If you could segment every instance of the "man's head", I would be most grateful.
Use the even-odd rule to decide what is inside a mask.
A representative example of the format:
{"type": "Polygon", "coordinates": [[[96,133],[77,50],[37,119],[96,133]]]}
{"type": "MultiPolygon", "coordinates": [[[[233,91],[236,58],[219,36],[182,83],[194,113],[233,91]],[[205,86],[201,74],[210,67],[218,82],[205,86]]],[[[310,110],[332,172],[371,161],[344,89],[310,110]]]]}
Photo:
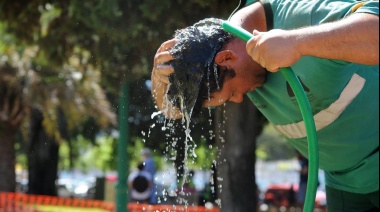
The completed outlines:
{"type": "MultiPolygon", "coordinates": [[[[192,26],[176,31],[174,36],[177,40],[176,45],[172,48],[171,53],[175,59],[171,63],[176,72],[170,76],[171,85],[168,93],[173,104],[189,115],[197,114],[202,106],[202,103],[209,98],[209,94],[220,88],[223,83],[220,68],[214,62],[214,58],[217,52],[219,52],[225,44],[231,40],[232,35],[222,29],[222,20],[211,18],[202,20],[192,26]]],[[[229,75],[234,76],[233,70],[229,75]]]]}
{"type": "Polygon", "coordinates": [[[177,41],[175,45],[171,50],[171,54],[175,59],[170,62],[176,72],[169,77],[171,84],[168,93],[171,102],[181,110],[182,112],[194,117],[200,110],[202,106],[215,106],[220,105],[227,101],[241,102],[242,98],[242,94],[252,90],[250,81],[254,81],[249,71],[254,62],[248,55],[245,50],[245,43],[237,39],[229,33],[222,29],[222,20],[213,18],[209,18],[198,22],[192,26],[176,31],[174,36],[177,41]],[[223,87],[230,87],[227,92],[223,91],[223,87]],[[228,83],[232,85],[223,86],[228,83]]]}
{"type": "Polygon", "coordinates": [[[152,154],[150,149],[148,148],[143,148],[141,151],[142,156],[146,158],[151,157],[152,154]]]}

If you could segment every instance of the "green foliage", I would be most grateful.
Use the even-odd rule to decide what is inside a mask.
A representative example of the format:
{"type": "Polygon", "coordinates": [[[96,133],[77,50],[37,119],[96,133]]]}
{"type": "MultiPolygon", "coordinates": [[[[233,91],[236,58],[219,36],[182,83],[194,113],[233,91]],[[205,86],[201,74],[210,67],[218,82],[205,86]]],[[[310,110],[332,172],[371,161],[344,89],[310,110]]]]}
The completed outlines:
{"type": "MultiPolygon", "coordinates": [[[[80,135],[71,141],[72,147],[71,149],[72,153],[71,153],[76,159],[74,163],[72,168],[81,169],[79,170],[87,171],[93,169],[98,169],[104,171],[116,170],[116,161],[114,156],[116,155],[115,148],[116,139],[112,137],[108,136],[101,136],[96,139],[95,144],[93,144],[88,140],[80,135]]],[[[70,169],[70,153],[69,142],[61,143],[60,150],[60,166],[62,170],[70,169]]]]}
{"type": "Polygon", "coordinates": [[[262,134],[261,134],[257,140],[256,156],[260,159],[265,160],[277,160],[290,159],[295,157],[295,150],[293,146],[286,141],[284,137],[283,137],[276,131],[275,130],[272,125],[268,124],[269,125],[266,125],[262,134]]]}
{"type": "MultiPolygon", "coordinates": [[[[96,122],[103,127],[107,127],[110,123],[115,125],[115,114],[111,110],[102,88],[99,86],[100,78],[99,72],[86,62],[90,56],[86,51],[76,51],[63,66],[58,67],[50,66],[49,61],[39,51],[38,46],[32,46],[20,45],[14,36],[4,31],[4,25],[0,24],[0,44],[0,80],[5,88],[16,93],[22,104],[22,109],[31,108],[38,108],[44,113],[44,126],[46,131],[58,141],[62,138],[57,125],[58,119],[57,114],[59,109],[63,109],[68,126],[70,130],[74,129],[89,117],[94,117],[96,122]],[[18,90],[24,92],[15,92],[18,90]]],[[[1,99],[5,99],[6,97],[0,94],[1,99]]]]}
{"type": "MultiPolygon", "coordinates": [[[[27,157],[24,153],[23,155],[24,152],[22,148],[21,141],[20,137],[15,144],[16,158],[16,165],[20,167],[23,170],[27,168],[27,157]]],[[[19,135],[21,135],[20,133],[19,135]]]]}
{"type": "Polygon", "coordinates": [[[69,145],[66,143],[62,143],[60,144],[59,153],[59,169],[62,170],[69,170],[70,168],[70,150],[71,152],[69,145]]]}
{"type": "Polygon", "coordinates": [[[39,46],[39,54],[43,55],[50,64],[59,66],[65,63],[75,52],[75,48],[91,52],[91,58],[88,62],[101,71],[104,76],[103,85],[108,86],[110,90],[117,91],[122,80],[132,80],[144,76],[148,76],[150,71],[150,63],[156,50],[161,43],[171,37],[176,29],[185,27],[205,17],[216,17],[227,18],[229,13],[233,10],[238,2],[210,0],[206,2],[197,0],[183,1],[176,1],[164,0],[159,2],[134,0],[127,1],[113,0],[82,1],[78,0],[57,1],[49,0],[41,0],[29,1],[22,4],[9,0],[4,0],[0,5],[0,21],[6,25],[6,29],[21,43],[39,46]]]}
{"type": "Polygon", "coordinates": [[[198,145],[195,150],[195,152],[197,156],[195,159],[195,163],[196,167],[195,168],[206,170],[210,169],[210,168],[212,164],[216,158],[217,150],[214,146],[210,144],[208,145],[206,140],[203,136],[202,139],[200,143],[198,145]]]}
{"type": "Polygon", "coordinates": [[[55,19],[61,15],[62,10],[59,8],[54,7],[50,4],[46,4],[45,8],[46,8],[45,12],[41,14],[40,20],[41,28],[41,37],[44,37],[48,35],[48,28],[51,22],[55,19]]]}
{"type": "MultiPolygon", "coordinates": [[[[117,138],[104,134],[97,137],[94,144],[87,139],[80,135],[68,142],[61,143],[60,148],[60,169],[65,170],[72,168],[87,171],[93,169],[101,170],[105,172],[115,170],[117,169],[117,146],[118,138],[117,138]],[[70,167],[70,154],[74,159],[73,167],[70,167]],[[71,148],[68,146],[71,144],[71,148]]],[[[141,149],[145,148],[144,142],[140,139],[136,138],[131,140],[134,142],[129,143],[127,147],[128,161],[128,165],[131,170],[136,168],[138,163],[142,161],[141,149]]],[[[153,152],[153,156],[158,169],[161,169],[164,165],[163,159],[160,155],[153,152]]]]}
{"type": "MultiPolygon", "coordinates": [[[[146,146],[145,142],[141,138],[136,137],[132,138],[132,142],[128,145],[127,149],[129,164],[129,171],[137,169],[137,165],[143,160],[141,153],[142,148],[143,149],[147,147],[146,146]]],[[[162,169],[164,166],[164,161],[161,155],[161,153],[154,150],[152,150],[153,158],[155,162],[156,168],[157,169],[162,169]]]]}
{"type": "MultiPolygon", "coordinates": [[[[129,169],[131,170],[135,170],[140,162],[142,162],[141,150],[144,148],[144,143],[141,139],[137,138],[136,139],[132,139],[134,140],[133,145],[129,144],[127,148],[127,152],[129,157],[128,160],[130,161],[129,164],[129,169]]],[[[155,159],[156,164],[157,164],[157,160],[155,159]]]]}

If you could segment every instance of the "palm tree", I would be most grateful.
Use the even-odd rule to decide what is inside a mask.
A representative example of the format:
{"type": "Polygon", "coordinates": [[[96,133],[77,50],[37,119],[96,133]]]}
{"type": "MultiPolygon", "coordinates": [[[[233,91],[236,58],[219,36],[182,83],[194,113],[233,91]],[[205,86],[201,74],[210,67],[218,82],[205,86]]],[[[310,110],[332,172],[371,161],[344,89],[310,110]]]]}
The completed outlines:
{"type": "Polygon", "coordinates": [[[16,142],[16,138],[17,132],[22,121],[25,116],[26,112],[21,94],[22,90],[17,85],[14,81],[11,73],[15,71],[13,68],[6,64],[0,66],[0,172],[4,180],[0,180],[0,191],[14,191],[16,182],[15,181],[15,153],[14,146],[16,142]]]}
{"type": "MultiPolygon", "coordinates": [[[[110,124],[115,124],[115,115],[106,99],[104,92],[99,85],[99,72],[82,61],[87,58],[80,53],[73,55],[68,62],[59,69],[55,69],[43,66],[38,57],[38,48],[34,47],[27,47],[20,53],[16,51],[14,45],[6,45],[0,55],[1,60],[0,67],[0,161],[0,173],[2,173],[2,178],[0,178],[0,191],[15,191],[15,151],[14,147],[17,134],[20,130],[20,125],[28,125],[27,119],[32,109],[40,111],[43,118],[41,126],[48,138],[44,142],[50,140],[58,143],[64,141],[65,135],[61,135],[58,125],[58,112],[61,111],[66,119],[68,129],[71,130],[77,127],[84,121],[86,117],[94,117],[98,124],[104,127],[110,124]]],[[[33,139],[29,139],[30,142],[36,142],[33,139]]]]}

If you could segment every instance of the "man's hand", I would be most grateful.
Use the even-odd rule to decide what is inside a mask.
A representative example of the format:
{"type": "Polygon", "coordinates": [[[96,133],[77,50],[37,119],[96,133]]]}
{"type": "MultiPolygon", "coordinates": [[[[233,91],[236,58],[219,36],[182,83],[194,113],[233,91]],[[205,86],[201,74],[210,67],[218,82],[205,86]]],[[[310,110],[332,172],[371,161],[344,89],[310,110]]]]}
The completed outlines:
{"type": "Polygon", "coordinates": [[[174,39],[164,42],[158,49],[154,58],[154,64],[151,77],[152,83],[151,91],[152,95],[156,102],[158,109],[163,113],[166,118],[175,119],[183,118],[179,109],[173,106],[170,102],[168,98],[167,93],[170,83],[168,77],[171,74],[175,72],[172,66],[165,64],[174,59],[169,51],[174,45],[177,40],[174,39]]]}
{"type": "Polygon", "coordinates": [[[274,72],[283,67],[289,67],[299,60],[303,56],[312,56],[332,60],[340,60],[355,63],[370,65],[375,65],[379,64],[379,17],[373,14],[357,13],[337,21],[318,25],[289,30],[272,30],[268,32],[261,32],[253,31],[255,37],[250,39],[247,43],[246,49],[248,54],[263,67],[269,71],[274,72]]]}
{"type": "Polygon", "coordinates": [[[268,32],[259,32],[255,30],[253,32],[254,37],[250,39],[247,43],[246,48],[247,52],[252,58],[254,60],[269,71],[273,72],[277,72],[281,67],[289,67],[300,59],[301,55],[297,49],[295,37],[288,31],[280,30],[276,29],[268,32]]]}

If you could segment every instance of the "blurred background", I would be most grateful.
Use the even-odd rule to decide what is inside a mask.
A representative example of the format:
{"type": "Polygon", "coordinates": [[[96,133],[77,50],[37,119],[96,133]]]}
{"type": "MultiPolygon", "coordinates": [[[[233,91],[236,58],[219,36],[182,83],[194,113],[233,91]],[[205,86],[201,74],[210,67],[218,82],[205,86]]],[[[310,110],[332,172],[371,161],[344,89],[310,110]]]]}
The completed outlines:
{"type": "MultiPolygon", "coordinates": [[[[118,179],[118,168],[125,167],[127,174],[134,170],[142,159],[141,149],[150,148],[157,171],[153,179],[157,187],[157,204],[182,204],[177,198],[179,182],[190,170],[194,170],[194,182],[197,199],[193,204],[200,205],[205,204],[207,200],[199,201],[210,184],[210,179],[215,176],[212,204],[226,211],[249,211],[266,210],[265,192],[274,184],[291,185],[298,183],[300,169],[294,149],[268,125],[262,116],[246,98],[242,104],[229,103],[219,108],[203,111],[200,118],[191,122],[191,140],[186,138],[182,121],[170,121],[157,114],[150,92],[150,75],[154,54],[161,43],[171,38],[176,30],[190,25],[204,18],[213,17],[227,19],[239,1],[218,0],[158,1],[134,0],[98,0],[90,1],[68,0],[61,1],[47,0],[21,1],[1,0],[0,8],[0,192],[8,192],[110,201],[115,201],[115,185],[118,179]],[[120,163],[119,148],[124,148],[127,158],[126,163],[120,163]],[[121,137],[120,132],[127,130],[127,137],[121,137]],[[126,125],[120,125],[120,120],[126,120],[126,125]]],[[[320,189],[323,193],[323,176],[320,189]]]]}

